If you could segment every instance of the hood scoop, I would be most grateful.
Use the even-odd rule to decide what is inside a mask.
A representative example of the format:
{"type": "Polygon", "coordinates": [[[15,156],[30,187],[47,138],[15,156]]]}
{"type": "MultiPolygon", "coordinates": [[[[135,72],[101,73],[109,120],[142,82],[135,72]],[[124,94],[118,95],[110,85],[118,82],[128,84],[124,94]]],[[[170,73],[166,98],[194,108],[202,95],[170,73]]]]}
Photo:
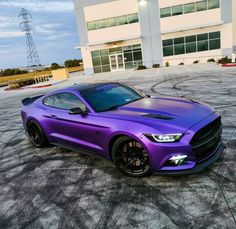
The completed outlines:
{"type": "Polygon", "coordinates": [[[166,120],[170,120],[174,119],[174,118],[162,115],[154,114],[144,114],[146,115],[141,115],[144,117],[157,119],[166,120]]]}

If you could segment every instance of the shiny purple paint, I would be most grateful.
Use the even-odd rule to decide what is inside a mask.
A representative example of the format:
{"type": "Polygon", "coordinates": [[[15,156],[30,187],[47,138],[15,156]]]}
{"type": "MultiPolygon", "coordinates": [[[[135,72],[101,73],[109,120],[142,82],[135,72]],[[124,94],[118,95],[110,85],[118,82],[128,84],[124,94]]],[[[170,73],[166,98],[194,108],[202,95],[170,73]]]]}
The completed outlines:
{"type": "Polygon", "coordinates": [[[205,157],[203,161],[198,161],[194,152],[191,141],[196,133],[220,117],[213,109],[205,105],[192,101],[185,100],[177,98],[167,98],[147,97],[132,103],[120,107],[116,110],[96,113],[81,95],[78,89],[72,87],[56,91],[38,98],[36,101],[30,102],[22,107],[22,115],[24,127],[27,133],[27,122],[34,119],[42,128],[46,136],[49,143],[66,147],[81,148],[106,157],[110,159],[111,148],[116,139],[123,135],[129,136],[142,144],[149,156],[152,169],[159,173],[167,173],[171,171],[173,174],[184,173],[198,172],[208,166],[220,157],[223,151],[219,153],[221,141],[217,143],[216,147],[205,157]],[[62,92],[69,92],[79,97],[84,103],[90,111],[87,115],[71,115],[68,111],[47,106],[42,103],[43,99],[50,95],[62,92]],[[154,142],[148,139],[144,134],[172,134],[174,133],[180,133],[184,135],[178,142],[172,143],[162,143],[154,142]],[[177,166],[171,166],[166,164],[172,156],[187,155],[188,157],[184,165],[177,166]],[[169,117],[169,120],[149,117],[150,114],[160,116],[169,117]]]}

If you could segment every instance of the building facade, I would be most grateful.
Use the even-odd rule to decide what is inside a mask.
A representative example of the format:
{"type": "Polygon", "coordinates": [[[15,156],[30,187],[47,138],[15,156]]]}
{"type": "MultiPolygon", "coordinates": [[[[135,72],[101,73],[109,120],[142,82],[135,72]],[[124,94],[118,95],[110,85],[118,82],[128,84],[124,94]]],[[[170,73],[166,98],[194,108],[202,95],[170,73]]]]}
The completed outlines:
{"type": "Polygon", "coordinates": [[[210,58],[218,59],[224,56],[231,56],[233,52],[236,52],[236,0],[133,0],[74,0],[75,9],[80,40],[79,47],[81,50],[86,75],[90,75],[95,73],[124,70],[138,67],[140,65],[151,67],[155,64],[165,65],[166,61],[173,66],[182,63],[188,64],[194,61],[206,62],[210,58]]]}

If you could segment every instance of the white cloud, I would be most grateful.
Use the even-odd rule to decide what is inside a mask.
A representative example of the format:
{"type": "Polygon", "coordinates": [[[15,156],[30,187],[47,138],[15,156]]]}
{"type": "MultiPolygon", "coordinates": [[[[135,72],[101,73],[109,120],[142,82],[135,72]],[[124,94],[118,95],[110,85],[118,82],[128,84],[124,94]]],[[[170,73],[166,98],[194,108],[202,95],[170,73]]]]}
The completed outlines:
{"type": "Polygon", "coordinates": [[[45,2],[37,0],[31,1],[19,1],[13,0],[15,1],[6,1],[0,2],[0,6],[4,7],[17,8],[24,8],[31,11],[43,12],[61,12],[72,11],[74,7],[72,1],[49,1],[45,2]]]}
{"type": "Polygon", "coordinates": [[[19,31],[0,31],[0,38],[4,38],[15,37],[25,36],[23,35],[25,34],[19,31]]]}

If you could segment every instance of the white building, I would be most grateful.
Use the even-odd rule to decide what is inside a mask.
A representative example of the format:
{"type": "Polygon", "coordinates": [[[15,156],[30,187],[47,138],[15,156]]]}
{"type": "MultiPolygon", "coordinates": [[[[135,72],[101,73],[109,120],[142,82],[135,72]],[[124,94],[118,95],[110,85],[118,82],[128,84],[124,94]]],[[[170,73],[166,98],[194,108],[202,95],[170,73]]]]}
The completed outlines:
{"type": "Polygon", "coordinates": [[[211,58],[217,59],[225,56],[229,56],[236,51],[236,0],[138,0],[74,0],[76,14],[80,41],[79,47],[81,51],[84,62],[85,73],[88,75],[95,73],[128,69],[135,68],[139,65],[145,65],[150,68],[154,64],[159,64],[164,65],[167,61],[172,65],[183,63],[192,63],[196,60],[204,62],[211,58]]]}

